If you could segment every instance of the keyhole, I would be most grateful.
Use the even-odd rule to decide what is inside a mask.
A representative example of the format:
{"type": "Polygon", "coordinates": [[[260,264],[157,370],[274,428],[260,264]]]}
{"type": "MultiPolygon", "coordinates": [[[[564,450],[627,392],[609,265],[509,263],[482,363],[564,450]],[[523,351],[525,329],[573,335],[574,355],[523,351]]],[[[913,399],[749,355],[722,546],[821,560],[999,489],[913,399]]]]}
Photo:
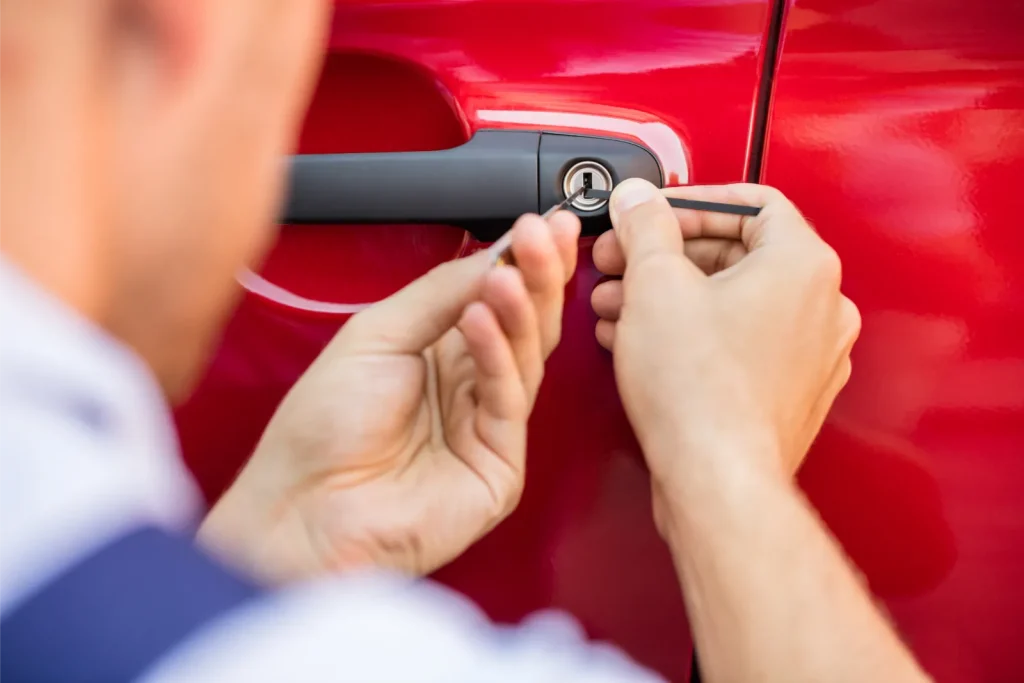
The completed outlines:
{"type": "Polygon", "coordinates": [[[572,206],[579,211],[596,211],[604,207],[608,201],[604,199],[598,199],[588,196],[587,190],[610,190],[612,185],[611,174],[605,166],[593,160],[585,160],[577,163],[569,169],[563,179],[563,196],[567,197],[582,188],[586,191],[572,201],[572,206]]]}

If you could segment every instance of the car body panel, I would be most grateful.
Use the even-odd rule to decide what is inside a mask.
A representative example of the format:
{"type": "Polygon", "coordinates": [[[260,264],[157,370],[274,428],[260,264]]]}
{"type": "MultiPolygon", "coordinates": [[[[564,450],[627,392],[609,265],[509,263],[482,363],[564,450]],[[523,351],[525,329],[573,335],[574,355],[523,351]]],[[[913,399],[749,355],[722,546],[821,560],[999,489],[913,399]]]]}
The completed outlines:
{"type": "MultiPolygon", "coordinates": [[[[1013,184],[1024,174],[1024,55],[1021,12],[1004,3],[965,3],[952,0],[809,0],[786,4],[777,69],[761,76],[774,13],[769,3],[716,0],[516,1],[354,0],[337,4],[325,69],[300,140],[301,153],[409,151],[455,147],[483,127],[595,132],[643,143],[659,157],[668,184],[734,182],[756,177],[787,192],[844,258],[844,288],[863,310],[865,330],[854,354],[854,372],[800,476],[801,484],[925,665],[943,681],[1012,681],[1024,668],[1015,643],[1024,629],[1024,495],[1024,241],[1015,234],[1024,202],[1013,184]],[[768,135],[762,158],[757,103],[772,88],[768,135]]],[[[687,680],[692,645],[670,559],[652,524],[648,475],[617,398],[610,359],[594,342],[590,292],[599,278],[584,240],[577,273],[567,290],[563,343],[553,356],[530,426],[528,482],[521,506],[506,522],[435,577],[469,595],[497,620],[516,621],[540,608],[568,609],[594,638],[610,641],[673,680],[687,680]]],[[[240,468],[280,399],[349,315],[439,263],[481,247],[459,230],[435,226],[286,226],[256,281],[251,280],[198,392],[177,414],[184,455],[210,500],[220,494],[240,468]]]]}
{"type": "Polygon", "coordinates": [[[860,306],[864,328],[853,355],[853,373],[801,473],[802,486],[886,607],[900,633],[938,681],[1005,682],[1024,680],[1024,486],[1024,241],[1021,237],[1024,163],[1024,7],[1019,3],[966,3],[953,0],[890,0],[883,2],[812,0],[789,7],[774,88],[763,179],[786,192],[843,258],[845,291],[860,306]]]}

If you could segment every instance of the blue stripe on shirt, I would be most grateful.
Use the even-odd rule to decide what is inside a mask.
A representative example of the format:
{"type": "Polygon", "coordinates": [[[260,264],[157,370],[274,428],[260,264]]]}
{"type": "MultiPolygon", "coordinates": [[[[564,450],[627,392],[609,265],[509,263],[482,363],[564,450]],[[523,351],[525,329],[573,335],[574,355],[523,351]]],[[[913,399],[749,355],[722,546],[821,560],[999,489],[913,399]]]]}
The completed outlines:
{"type": "Polygon", "coordinates": [[[161,657],[204,624],[260,594],[258,588],[237,577],[195,548],[189,538],[173,536],[155,528],[142,528],[116,539],[69,568],[0,620],[0,677],[5,683],[94,682],[112,683],[134,680],[161,657]]]}

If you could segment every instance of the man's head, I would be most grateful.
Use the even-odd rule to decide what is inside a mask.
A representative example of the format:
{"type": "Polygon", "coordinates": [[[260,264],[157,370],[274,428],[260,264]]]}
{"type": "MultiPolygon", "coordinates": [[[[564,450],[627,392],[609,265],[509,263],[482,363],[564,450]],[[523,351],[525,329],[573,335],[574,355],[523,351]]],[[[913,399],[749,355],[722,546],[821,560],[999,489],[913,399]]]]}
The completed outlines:
{"type": "Polygon", "coordinates": [[[0,240],[4,254],[44,287],[136,349],[151,366],[171,396],[182,396],[195,378],[235,298],[234,276],[242,266],[258,261],[272,239],[284,172],[283,157],[292,145],[320,63],[329,2],[323,0],[2,0],[0,7],[0,240]]]}

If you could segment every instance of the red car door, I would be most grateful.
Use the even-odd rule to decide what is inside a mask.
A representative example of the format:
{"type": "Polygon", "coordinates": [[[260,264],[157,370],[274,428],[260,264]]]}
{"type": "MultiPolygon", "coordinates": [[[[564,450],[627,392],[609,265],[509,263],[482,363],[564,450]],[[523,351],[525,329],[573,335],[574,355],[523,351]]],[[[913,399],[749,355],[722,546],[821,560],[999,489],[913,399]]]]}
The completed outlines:
{"type": "MultiPolygon", "coordinates": [[[[700,0],[586,0],[579,2],[350,0],[336,5],[326,63],[301,138],[299,153],[404,152],[456,148],[482,130],[520,130],[583,134],[639,144],[655,154],[667,184],[737,181],[746,176],[770,11],[769,1],[723,3],[700,0]]],[[[610,640],[674,680],[685,680],[691,668],[691,644],[683,605],[668,554],[652,523],[647,473],[615,392],[610,357],[595,343],[589,297],[597,278],[585,239],[575,280],[569,285],[563,342],[552,358],[530,427],[528,479],[521,506],[504,524],[436,576],[474,598],[496,619],[511,621],[542,608],[564,609],[575,615],[594,638],[610,640]]],[[[245,296],[196,395],[178,413],[183,452],[208,497],[214,498],[227,486],[251,450],[279,400],[352,311],[391,292],[436,264],[473,249],[476,241],[463,229],[418,224],[411,218],[403,225],[285,225],[278,244],[245,296]]],[[[403,186],[388,189],[393,203],[402,203],[403,186]]]]}
{"type": "MultiPolygon", "coordinates": [[[[844,258],[846,290],[862,309],[865,330],[854,356],[855,373],[806,464],[800,482],[925,664],[941,681],[1011,681],[1024,667],[1013,641],[1024,629],[1024,514],[1018,504],[1024,485],[1024,252],[1014,233],[1022,202],[1010,183],[1024,174],[1024,55],[1021,11],[946,0],[584,0],[573,2],[514,0],[349,0],[337,3],[324,70],[301,137],[300,154],[367,153],[369,165],[388,161],[384,154],[460,149],[511,131],[536,136],[538,149],[573,136],[576,159],[598,155],[600,145],[631,145],[650,153],[665,185],[763,180],[788,192],[844,258]]],[[[510,622],[545,607],[570,611],[594,638],[611,641],[674,681],[690,676],[692,644],[669,554],[653,528],[647,473],[616,395],[609,356],[594,342],[590,292],[598,279],[585,238],[576,275],[567,293],[563,341],[551,360],[531,424],[527,484],[521,506],[506,522],[435,577],[474,598],[496,619],[510,622]]],[[[403,212],[418,183],[430,183],[430,170],[389,174],[403,158],[371,176],[394,180],[381,196],[347,218],[394,216],[392,224],[314,224],[299,210],[259,274],[245,280],[246,294],[196,395],[177,412],[184,455],[211,500],[230,483],[283,395],[352,312],[383,297],[439,262],[473,250],[495,233],[403,212]]],[[[505,194],[480,203],[485,214],[505,194]]]]}
{"type": "Polygon", "coordinates": [[[861,308],[864,329],[853,355],[854,371],[802,471],[801,484],[885,606],[904,639],[938,681],[1009,683],[1024,680],[1024,413],[1024,242],[1021,238],[1022,195],[1018,185],[1024,174],[1024,5],[1018,2],[969,3],[956,0],[797,0],[786,15],[762,180],[785,191],[843,257],[845,291],[861,308]]]}

